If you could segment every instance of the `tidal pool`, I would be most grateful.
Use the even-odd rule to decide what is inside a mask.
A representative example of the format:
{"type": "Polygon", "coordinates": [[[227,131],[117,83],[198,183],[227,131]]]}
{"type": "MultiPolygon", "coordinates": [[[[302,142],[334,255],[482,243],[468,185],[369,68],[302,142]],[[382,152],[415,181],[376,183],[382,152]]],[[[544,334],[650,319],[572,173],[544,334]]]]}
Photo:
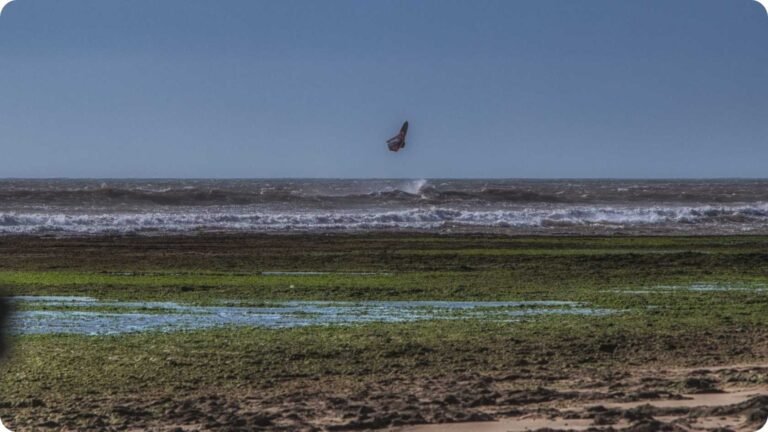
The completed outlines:
{"type": "Polygon", "coordinates": [[[105,335],[147,331],[167,331],[190,330],[224,326],[242,326],[268,328],[284,328],[314,325],[345,325],[378,322],[409,322],[421,320],[476,318],[503,320],[513,320],[522,317],[555,314],[566,315],[600,315],[612,313],[608,310],[591,308],[581,303],[560,301],[478,302],[464,301],[381,301],[347,302],[301,301],[268,302],[255,306],[226,305],[222,306],[193,306],[167,302],[108,301],[85,297],[47,296],[19,296],[10,298],[20,309],[14,316],[12,327],[17,334],[63,334],[105,335]]]}

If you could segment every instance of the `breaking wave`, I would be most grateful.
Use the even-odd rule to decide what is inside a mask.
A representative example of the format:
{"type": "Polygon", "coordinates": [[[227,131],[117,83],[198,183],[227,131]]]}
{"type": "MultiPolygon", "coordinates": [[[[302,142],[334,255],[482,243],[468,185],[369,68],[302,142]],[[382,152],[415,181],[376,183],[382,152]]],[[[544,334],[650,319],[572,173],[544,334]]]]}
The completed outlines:
{"type": "Polygon", "coordinates": [[[421,179],[415,180],[405,182],[399,189],[400,190],[409,194],[415,195],[419,195],[428,183],[427,179],[421,179]]]}
{"type": "Polygon", "coordinates": [[[124,212],[90,214],[78,213],[16,212],[0,212],[0,234],[51,233],[93,234],[106,233],[219,231],[272,232],[295,230],[302,231],[335,230],[435,229],[458,227],[518,230],[524,232],[532,228],[549,229],[586,227],[619,229],[624,228],[657,228],[661,230],[685,231],[711,227],[727,232],[768,231],[768,202],[746,206],[650,207],[613,207],[569,206],[565,207],[476,210],[435,207],[392,210],[298,211],[284,212],[229,209],[208,210],[199,208],[186,209],[182,211],[124,212]]]}
{"type": "Polygon", "coordinates": [[[430,179],[400,180],[278,179],[244,180],[23,180],[0,180],[0,234],[57,233],[84,234],[150,232],[193,232],[203,230],[248,232],[386,230],[489,230],[523,234],[540,232],[575,233],[604,233],[619,232],[711,234],[722,233],[768,233],[768,180],[450,180],[430,179]]]}

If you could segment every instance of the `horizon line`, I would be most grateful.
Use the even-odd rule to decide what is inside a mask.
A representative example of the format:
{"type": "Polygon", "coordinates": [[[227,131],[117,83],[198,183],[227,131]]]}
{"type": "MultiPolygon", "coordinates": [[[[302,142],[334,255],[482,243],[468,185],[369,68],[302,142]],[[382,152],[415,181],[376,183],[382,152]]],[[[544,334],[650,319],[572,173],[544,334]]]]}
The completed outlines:
{"type": "Polygon", "coordinates": [[[232,180],[358,180],[480,180],[504,180],[527,181],[552,181],[556,180],[605,181],[615,180],[628,181],[691,181],[714,180],[768,180],[768,177],[739,177],[733,176],[711,177],[68,177],[62,176],[60,177],[0,177],[0,181],[19,180],[113,180],[155,181],[160,180],[219,180],[223,181],[232,180]]]}

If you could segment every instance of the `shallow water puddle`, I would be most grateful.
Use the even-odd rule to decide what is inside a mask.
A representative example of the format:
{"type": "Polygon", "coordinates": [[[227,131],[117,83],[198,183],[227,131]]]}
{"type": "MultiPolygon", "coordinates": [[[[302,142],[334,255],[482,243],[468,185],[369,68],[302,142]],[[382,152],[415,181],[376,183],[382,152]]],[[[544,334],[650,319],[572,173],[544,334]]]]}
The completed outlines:
{"type": "Polygon", "coordinates": [[[741,292],[764,292],[768,290],[764,285],[741,285],[719,284],[696,283],[687,285],[664,285],[650,286],[644,289],[616,289],[606,290],[609,292],[627,294],[649,294],[665,292],[685,291],[700,292],[718,292],[722,291],[741,292]]]}
{"type": "Polygon", "coordinates": [[[409,322],[423,320],[475,318],[502,320],[511,320],[522,317],[556,314],[581,315],[605,315],[612,311],[587,307],[581,303],[556,301],[489,302],[451,301],[382,301],[346,302],[300,301],[269,302],[254,306],[227,305],[223,306],[191,306],[168,302],[103,301],[87,297],[43,296],[20,296],[11,298],[20,311],[15,314],[13,327],[18,334],[47,334],[62,333],[96,335],[115,334],[146,331],[167,331],[199,329],[224,326],[240,326],[270,328],[285,328],[315,325],[339,325],[381,322],[409,322]]]}

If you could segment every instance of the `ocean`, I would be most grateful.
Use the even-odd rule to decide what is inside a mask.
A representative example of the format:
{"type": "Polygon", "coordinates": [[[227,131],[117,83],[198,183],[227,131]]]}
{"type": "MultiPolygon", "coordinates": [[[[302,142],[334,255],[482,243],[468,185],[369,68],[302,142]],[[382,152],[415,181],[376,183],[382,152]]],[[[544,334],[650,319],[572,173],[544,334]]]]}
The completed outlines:
{"type": "Polygon", "coordinates": [[[67,179],[35,180],[0,179],[0,234],[75,235],[190,233],[203,232],[251,232],[255,233],[404,231],[506,233],[514,235],[537,234],[659,234],[768,234],[768,180],[494,180],[424,179],[409,180],[301,179],[207,180],[168,179],[156,180],[67,179]]]}

